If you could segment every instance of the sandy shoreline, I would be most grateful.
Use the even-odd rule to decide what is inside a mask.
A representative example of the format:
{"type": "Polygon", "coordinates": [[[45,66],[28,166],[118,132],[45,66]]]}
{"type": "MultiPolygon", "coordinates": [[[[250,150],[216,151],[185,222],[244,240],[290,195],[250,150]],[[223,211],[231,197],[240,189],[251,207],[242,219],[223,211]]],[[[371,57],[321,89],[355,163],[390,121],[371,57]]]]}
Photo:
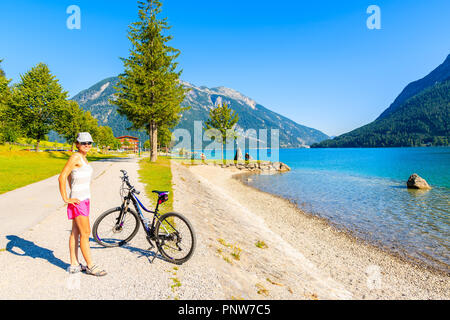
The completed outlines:
{"type": "MultiPolygon", "coordinates": [[[[378,250],[382,252],[379,254],[386,254],[392,256],[393,259],[398,259],[405,263],[412,263],[418,267],[426,269],[429,272],[448,277],[450,276],[450,272],[443,270],[448,267],[448,265],[444,265],[444,269],[438,269],[415,257],[409,256],[407,252],[402,252],[402,254],[390,250],[379,243],[373,243],[368,240],[360,238],[354,235],[351,230],[348,229],[343,226],[337,226],[327,218],[321,217],[301,209],[295,202],[284,197],[261,190],[246,183],[246,179],[256,174],[254,173],[243,172],[238,172],[232,175],[232,178],[238,181],[245,186],[254,190],[270,196],[278,198],[281,201],[287,202],[294,207],[298,214],[304,215],[321,223],[325,223],[335,233],[343,237],[348,237],[348,241],[356,242],[369,247],[373,250],[378,250]]],[[[439,261],[436,262],[443,265],[443,263],[439,261]]]]}
{"type": "MultiPolygon", "coordinates": [[[[240,170],[233,168],[224,169],[210,165],[185,166],[176,161],[172,161],[175,185],[185,184],[189,189],[190,195],[184,194],[175,206],[196,208],[204,206],[202,199],[208,199],[207,209],[204,214],[208,216],[207,220],[214,220],[213,225],[198,232],[207,234],[213,248],[219,251],[216,237],[239,242],[242,252],[240,261],[234,264],[234,279],[222,279],[222,287],[227,287],[230,281],[240,282],[231,291],[242,288],[244,280],[263,273],[262,279],[269,274],[272,279],[266,281],[280,284],[269,287],[267,298],[278,299],[306,299],[310,298],[327,299],[450,299],[450,277],[446,274],[438,272],[416,265],[353,237],[344,232],[333,227],[324,219],[313,216],[302,211],[294,204],[285,199],[253,188],[233,178],[240,170]],[[264,241],[268,246],[268,250],[255,247],[255,241],[264,241]]],[[[195,224],[201,226],[205,218],[201,217],[195,224]]],[[[243,296],[246,290],[240,290],[243,296]]]]}

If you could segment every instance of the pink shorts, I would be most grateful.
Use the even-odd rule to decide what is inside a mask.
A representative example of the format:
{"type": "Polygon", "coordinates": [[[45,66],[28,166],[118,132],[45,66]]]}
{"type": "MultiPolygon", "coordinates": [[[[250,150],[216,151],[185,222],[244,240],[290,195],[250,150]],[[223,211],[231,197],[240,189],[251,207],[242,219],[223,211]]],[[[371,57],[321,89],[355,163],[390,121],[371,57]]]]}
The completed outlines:
{"type": "Polygon", "coordinates": [[[87,200],[81,201],[79,205],[73,204],[68,204],[67,211],[69,221],[81,215],[84,216],[88,217],[89,216],[90,208],[90,199],[85,199],[87,200]]]}

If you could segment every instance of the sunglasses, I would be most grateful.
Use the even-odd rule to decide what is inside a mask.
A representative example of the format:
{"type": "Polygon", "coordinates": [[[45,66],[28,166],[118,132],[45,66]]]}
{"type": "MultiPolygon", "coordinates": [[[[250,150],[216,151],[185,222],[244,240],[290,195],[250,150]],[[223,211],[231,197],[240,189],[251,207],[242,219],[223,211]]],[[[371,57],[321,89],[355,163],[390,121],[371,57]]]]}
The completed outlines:
{"type": "Polygon", "coordinates": [[[84,146],[88,145],[92,145],[92,142],[81,142],[80,144],[84,146]]]}

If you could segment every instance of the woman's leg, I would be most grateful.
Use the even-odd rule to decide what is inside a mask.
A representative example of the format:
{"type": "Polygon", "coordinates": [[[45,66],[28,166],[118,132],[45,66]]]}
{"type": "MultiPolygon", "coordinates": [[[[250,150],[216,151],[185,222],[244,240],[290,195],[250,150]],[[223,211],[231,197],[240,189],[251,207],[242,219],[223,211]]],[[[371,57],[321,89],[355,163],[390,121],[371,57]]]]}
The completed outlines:
{"type": "Polygon", "coordinates": [[[88,267],[91,268],[93,265],[91,257],[90,245],[89,244],[89,239],[91,231],[90,228],[89,217],[88,217],[81,215],[74,219],[79,231],[80,235],[80,245],[81,251],[86,262],[88,267]]]}
{"type": "Polygon", "coordinates": [[[72,266],[78,266],[79,264],[78,254],[80,233],[77,225],[75,221],[73,219],[72,221],[72,231],[69,240],[70,260],[72,266]]]}

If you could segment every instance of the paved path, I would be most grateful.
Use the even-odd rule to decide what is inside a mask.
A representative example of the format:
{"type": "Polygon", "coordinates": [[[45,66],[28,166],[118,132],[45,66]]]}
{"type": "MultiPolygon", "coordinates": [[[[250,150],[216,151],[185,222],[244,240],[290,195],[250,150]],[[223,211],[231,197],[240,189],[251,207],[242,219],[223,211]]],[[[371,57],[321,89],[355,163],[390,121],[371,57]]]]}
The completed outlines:
{"type": "MultiPolygon", "coordinates": [[[[0,235],[1,239],[0,250],[0,299],[170,299],[177,298],[177,286],[171,287],[178,282],[177,273],[181,267],[174,269],[174,265],[157,258],[151,264],[155,251],[146,251],[149,246],[146,240],[142,228],[134,239],[127,245],[121,248],[101,248],[91,238],[91,245],[94,262],[99,264],[109,272],[106,277],[98,278],[84,274],[69,275],[66,270],[69,265],[68,241],[71,229],[71,222],[67,219],[66,208],[59,194],[57,176],[5,194],[0,196],[0,235]]],[[[99,215],[107,209],[120,205],[119,189],[121,184],[120,169],[127,169],[131,181],[138,190],[144,190],[144,186],[138,181],[138,164],[136,159],[114,159],[98,162],[92,162],[94,173],[92,185],[91,214],[91,226],[99,215]]],[[[142,192],[140,198],[146,205],[151,203],[142,192]]],[[[202,298],[212,289],[208,288],[196,296],[202,298]]],[[[196,267],[189,267],[189,262],[182,266],[194,272],[196,267]]],[[[198,282],[202,282],[202,278],[197,276],[198,282]]],[[[80,261],[84,261],[80,251],[80,261]]]]}
{"type": "MultiPolygon", "coordinates": [[[[66,206],[61,198],[58,185],[58,174],[45,180],[31,184],[26,186],[6,193],[0,196],[0,208],[2,208],[0,215],[0,248],[5,248],[7,241],[6,236],[22,233],[40,222],[53,213],[61,211],[65,211],[66,206]]],[[[94,182],[93,186],[97,186],[96,180],[104,174],[115,162],[124,161],[131,161],[129,160],[114,160],[112,161],[104,161],[90,162],[94,169],[94,182]]],[[[67,187],[68,192],[71,190],[67,187]]]]}

